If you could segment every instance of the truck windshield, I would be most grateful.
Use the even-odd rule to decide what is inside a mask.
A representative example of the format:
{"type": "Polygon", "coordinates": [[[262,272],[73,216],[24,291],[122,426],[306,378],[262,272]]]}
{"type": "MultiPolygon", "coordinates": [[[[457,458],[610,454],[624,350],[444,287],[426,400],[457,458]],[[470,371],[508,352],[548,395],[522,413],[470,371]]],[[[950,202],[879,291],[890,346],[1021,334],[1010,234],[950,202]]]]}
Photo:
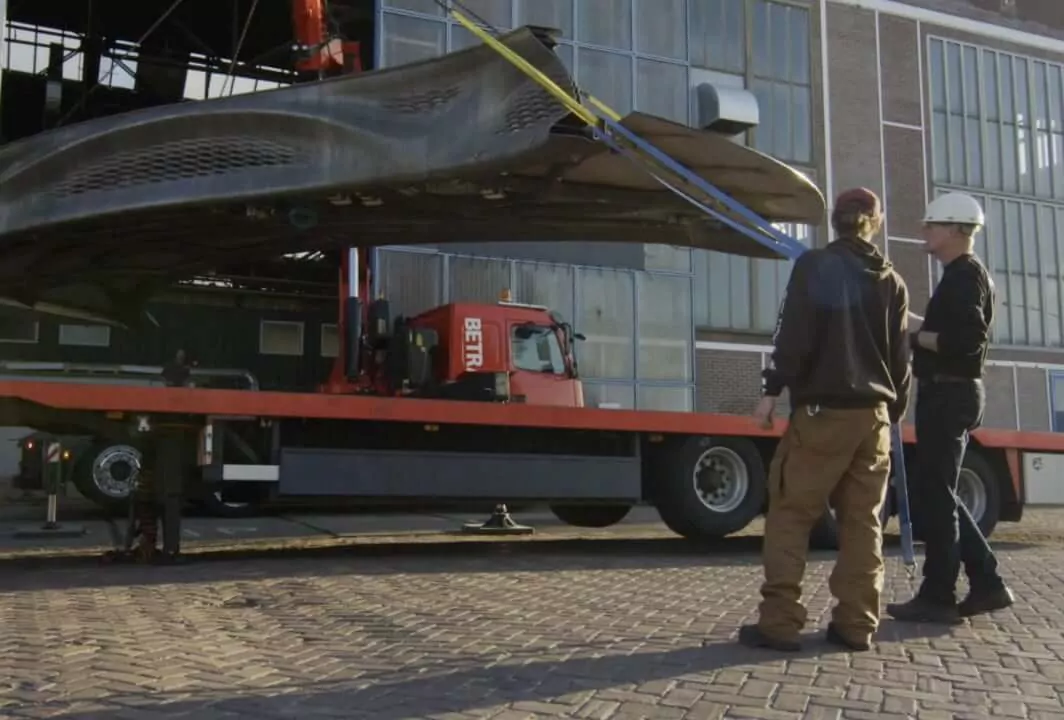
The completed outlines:
{"type": "Polygon", "coordinates": [[[513,366],[519,370],[560,375],[566,373],[565,360],[557,334],[552,328],[532,325],[517,325],[511,329],[511,350],[513,366]]]}

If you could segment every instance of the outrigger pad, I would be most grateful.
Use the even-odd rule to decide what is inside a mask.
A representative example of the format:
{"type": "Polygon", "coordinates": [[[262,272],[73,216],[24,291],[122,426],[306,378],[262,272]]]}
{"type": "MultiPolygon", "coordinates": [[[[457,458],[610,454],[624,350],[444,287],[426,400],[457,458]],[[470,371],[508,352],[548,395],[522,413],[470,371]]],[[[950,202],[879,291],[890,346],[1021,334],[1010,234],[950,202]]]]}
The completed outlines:
{"type": "Polygon", "coordinates": [[[522,525],[515,522],[504,503],[496,506],[489,520],[483,523],[464,523],[462,532],[468,534],[515,535],[525,535],[534,534],[534,527],[522,525]]]}
{"type": "MultiPolygon", "coordinates": [[[[716,220],[660,185],[643,167],[612,151],[544,89],[485,44],[418,63],[250,94],[160,106],[57,128],[0,148],[0,289],[22,308],[49,303],[111,319],[173,281],[213,272],[238,274],[243,264],[300,251],[323,250],[356,242],[372,246],[506,241],[657,242],[756,257],[778,257],[777,253],[716,220]]],[[[788,166],[721,136],[634,112],[620,123],[769,221],[818,224],[824,219],[825,199],[810,179],[788,166]]],[[[573,78],[541,36],[526,26],[498,38],[575,97],[573,78]]]]}

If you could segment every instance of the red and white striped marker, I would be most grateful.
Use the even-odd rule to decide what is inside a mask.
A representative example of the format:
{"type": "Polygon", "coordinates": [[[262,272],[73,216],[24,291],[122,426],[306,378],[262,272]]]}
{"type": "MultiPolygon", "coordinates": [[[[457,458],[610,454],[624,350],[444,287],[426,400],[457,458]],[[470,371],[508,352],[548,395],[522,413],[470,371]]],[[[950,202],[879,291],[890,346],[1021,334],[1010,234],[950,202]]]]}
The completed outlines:
{"type": "Polygon", "coordinates": [[[52,442],[47,445],[46,456],[46,462],[50,464],[60,462],[61,446],[59,442],[52,442]]]}

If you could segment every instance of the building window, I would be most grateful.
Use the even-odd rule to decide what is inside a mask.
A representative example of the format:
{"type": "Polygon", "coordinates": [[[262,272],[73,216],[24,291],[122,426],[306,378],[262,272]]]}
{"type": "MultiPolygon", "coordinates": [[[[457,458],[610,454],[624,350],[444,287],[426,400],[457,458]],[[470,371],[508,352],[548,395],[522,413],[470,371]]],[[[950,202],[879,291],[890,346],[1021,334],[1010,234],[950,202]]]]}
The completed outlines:
{"type": "Polygon", "coordinates": [[[102,325],[67,324],[60,324],[58,341],[60,345],[69,346],[102,347],[109,347],[111,338],[111,327],[102,325]]]}
{"type": "Polygon", "coordinates": [[[300,322],[263,320],[260,324],[260,353],[264,355],[302,356],[304,351],[304,324],[300,322]]]}
{"type": "Polygon", "coordinates": [[[335,324],[322,324],[320,338],[320,356],[326,358],[334,358],[339,356],[340,341],[338,326],[335,324]]]}
{"type": "Polygon", "coordinates": [[[987,225],[977,237],[977,250],[994,276],[997,294],[994,341],[1001,344],[1048,347],[1062,347],[1062,321],[1062,259],[1064,235],[1064,66],[936,38],[929,38],[928,68],[932,115],[932,172],[936,194],[956,189],[972,193],[982,202],[987,215],[987,225]]]}
{"type": "Polygon", "coordinates": [[[17,344],[36,344],[39,340],[39,322],[16,316],[0,315],[0,343],[17,344]]]}
{"type": "Polygon", "coordinates": [[[808,8],[767,0],[691,0],[691,23],[689,35],[692,66],[743,78],[742,85],[757,96],[761,123],[751,131],[749,140],[754,147],[783,161],[806,165],[813,163],[810,15],[808,8]]]}
{"type": "MultiPolygon", "coordinates": [[[[697,250],[694,254],[694,293],[693,298],[694,322],[698,326],[728,331],[743,332],[771,333],[776,324],[778,313],[793,264],[790,260],[755,259],[697,250]]],[[[813,245],[812,227],[806,225],[778,224],[777,228],[795,238],[809,248],[813,245]]]]}

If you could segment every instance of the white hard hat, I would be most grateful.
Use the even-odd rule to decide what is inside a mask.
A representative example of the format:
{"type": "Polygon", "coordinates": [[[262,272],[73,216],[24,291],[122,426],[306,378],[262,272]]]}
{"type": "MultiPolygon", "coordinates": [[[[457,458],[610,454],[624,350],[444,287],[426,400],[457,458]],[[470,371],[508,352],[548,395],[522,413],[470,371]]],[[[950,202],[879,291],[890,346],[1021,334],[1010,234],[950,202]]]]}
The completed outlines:
{"type": "Polygon", "coordinates": [[[923,220],[926,223],[953,223],[980,226],[985,225],[985,216],[982,208],[975,198],[965,193],[954,192],[945,194],[938,197],[927,206],[923,220]]]}

